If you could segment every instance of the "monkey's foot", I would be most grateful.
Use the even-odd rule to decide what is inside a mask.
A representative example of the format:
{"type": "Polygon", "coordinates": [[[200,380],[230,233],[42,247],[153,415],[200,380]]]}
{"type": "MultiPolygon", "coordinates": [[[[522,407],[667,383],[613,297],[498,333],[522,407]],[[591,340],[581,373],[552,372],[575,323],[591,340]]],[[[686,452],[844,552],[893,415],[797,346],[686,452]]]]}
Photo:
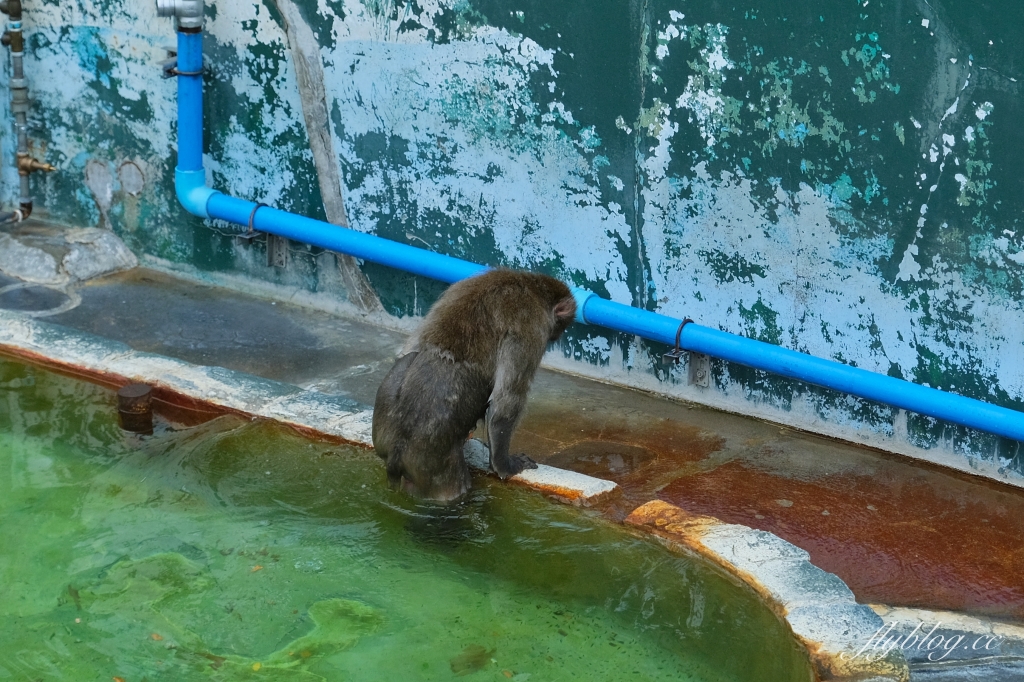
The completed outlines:
{"type": "Polygon", "coordinates": [[[523,453],[518,454],[512,454],[508,456],[507,466],[507,470],[503,471],[495,468],[493,461],[491,464],[493,471],[503,480],[520,473],[526,469],[534,469],[538,468],[538,464],[531,458],[523,453]]]}

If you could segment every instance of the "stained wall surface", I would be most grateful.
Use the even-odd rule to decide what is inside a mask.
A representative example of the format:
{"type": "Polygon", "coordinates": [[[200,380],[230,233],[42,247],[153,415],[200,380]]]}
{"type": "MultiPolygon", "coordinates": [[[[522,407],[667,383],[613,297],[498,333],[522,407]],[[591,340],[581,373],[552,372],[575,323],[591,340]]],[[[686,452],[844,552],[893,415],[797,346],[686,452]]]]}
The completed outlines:
{"type": "MultiPolygon", "coordinates": [[[[614,300],[1024,411],[1024,275],[1022,91],[1024,4],[1007,0],[556,0],[264,0],[257,2],[209,2],[206,11],[206,163],[212,185],[228,193],[478,262],[547,271],[614,300]]],[[[354,275],[332,255],[294,243],[288,269],[266,268],[263,242],[241,242],[228,236],[235,228],[187,216],[173,196],[175,85],[159,68],[174,37],[172,20],[156,18],[155,2],[25,0],[26,68],[34,103],[30,132],[36,156],[58,166],[58,172],[33,180],[39,209],[68,224],[108,226],[147,262],[204,273],[233,273],[344,298],[354,275]]],[[[579,371],[985,472],[1019,479],[1024,469],[1018,444],[717,361],[709,390],[686,386],[684,365],[668,369],[658,362],[666,348],[591,328],[575,328],[563,343],[563,360],[579,371]]],[[[437,284],[365,263],[361,267],[386,311],[397,316],[422,314],[442,288],[437,284]]],[[[17,178],[6,164],[0,176],[5,201],[16,197],[17,178]]],[[[2,146],[6,160],[13,154],[10,114],[4,113],[2,146]]]]}

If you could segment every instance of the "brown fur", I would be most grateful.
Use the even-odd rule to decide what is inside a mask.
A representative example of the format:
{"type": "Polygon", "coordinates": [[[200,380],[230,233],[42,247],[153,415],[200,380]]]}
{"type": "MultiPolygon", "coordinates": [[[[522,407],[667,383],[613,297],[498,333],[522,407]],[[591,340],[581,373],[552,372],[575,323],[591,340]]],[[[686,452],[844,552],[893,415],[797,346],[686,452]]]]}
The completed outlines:
{"type": "Polygon", "coordinates": [[[510,437],[521,415],[529,388],[548,343],[558,339],[575,315],[575,302],[567,285],[546,275],[498,269],[453,284],[433,306],[416,334],[412,337],[377,392],[373,421],[373,441],[378,455],[386,461],[389,483],[421,497],[447,501],[463,495],[470,487],[469,470],[462,453],[464,441],[479,419],[487,417],[491,470],[503,479],[537,466],[528,456],[509,454],[510,437]]]}

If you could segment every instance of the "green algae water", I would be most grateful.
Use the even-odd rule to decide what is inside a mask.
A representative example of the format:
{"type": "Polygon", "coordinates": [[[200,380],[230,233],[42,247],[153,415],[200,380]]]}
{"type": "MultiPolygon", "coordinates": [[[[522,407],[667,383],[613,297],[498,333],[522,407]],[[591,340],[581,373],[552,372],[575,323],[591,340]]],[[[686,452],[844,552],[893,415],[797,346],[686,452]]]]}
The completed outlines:
{"type": "Polygon", "coordinates": [[[139,437],[118,430],[113,392],[24,365],[0,360],[0,678],[24,680],[452,680],[704,680],[809,680],[811,669],[782,624],[748,592],[713,570],[578,510],[553,504],[533,492],[476,476],[474,492],[463,503],[447,509],[422,505],[387,489],[381,464],[371,452],[306,439],[278,425],[225,416],[188,428],[159,418],[155,435],[139,437]]]}

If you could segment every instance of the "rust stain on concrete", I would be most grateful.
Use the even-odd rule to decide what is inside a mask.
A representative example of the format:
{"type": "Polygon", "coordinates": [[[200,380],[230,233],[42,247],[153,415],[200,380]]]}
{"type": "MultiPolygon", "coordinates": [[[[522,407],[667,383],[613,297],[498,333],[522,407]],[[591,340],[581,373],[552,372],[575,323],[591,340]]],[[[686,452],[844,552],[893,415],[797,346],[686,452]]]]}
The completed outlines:
{"type": "Polygon", "coordinates": [[[568,377],[559,383],[540,374],[542,393],[531,397],[530,411],[515,436],[514,447],[548,464],[615,481],[622,492],[598,503],[607,519],[622,522],[636,507],[657,498],[695,513],[769,531],[808,551],[814,564],[843,578],[861,602],[965,612],[988,617],[1024,619],[1024,492],[1013,487],[941,467],[757,422],[606,386],[596,390],[568,377]]]}
{"type": "Polygon", "coordinates": [[[743,524],[771,532],[807,550],[814,564],[843,578],[862,602],[874,602],[1024,619],[1024,497],[1012,489],[952,473],[922,470],[911,476],[884,466],[872,475],[837,473],[804,480],[753,468],[735,460],[709,471],[681,477],[659,491],[659,497],[697,514],[711,514],[727,522],[743,524]]]}

